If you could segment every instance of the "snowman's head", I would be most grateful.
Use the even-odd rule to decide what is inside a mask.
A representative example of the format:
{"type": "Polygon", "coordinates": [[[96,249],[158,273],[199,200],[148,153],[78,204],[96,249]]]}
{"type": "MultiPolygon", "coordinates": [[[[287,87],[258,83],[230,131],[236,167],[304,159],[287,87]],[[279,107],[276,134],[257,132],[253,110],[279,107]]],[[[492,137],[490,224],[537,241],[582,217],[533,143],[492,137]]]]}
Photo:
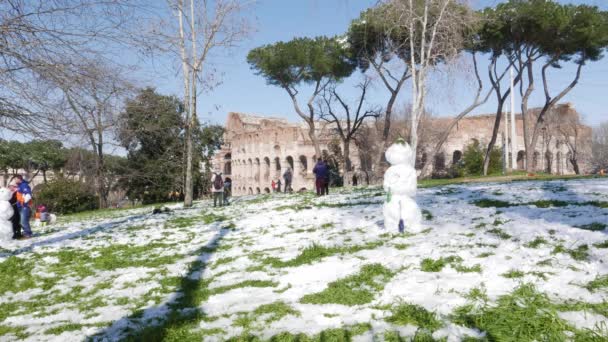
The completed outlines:
{"type": "Polygon", "coordinates": [[[9,201],[11,197],[12,194],[10,190],[6,188],[0,188],[0,201],[9,201]]]}
{"type": "Polygon", "coordinates": [[[402,139],[398,139],[395,143],[388,148],[385,154],[387,161],[392,165],[397,165],[404,164],[413,166],[413,153],[412,149],[409,144],[402,139]]]}

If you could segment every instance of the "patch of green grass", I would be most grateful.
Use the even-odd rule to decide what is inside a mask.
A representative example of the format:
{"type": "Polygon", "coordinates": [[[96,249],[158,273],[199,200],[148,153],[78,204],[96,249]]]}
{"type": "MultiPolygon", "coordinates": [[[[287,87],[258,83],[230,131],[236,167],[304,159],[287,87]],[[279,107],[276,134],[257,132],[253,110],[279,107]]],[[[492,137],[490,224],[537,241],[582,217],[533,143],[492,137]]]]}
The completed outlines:
{"type": "Polygon", "coordinates": [[[605,240],[605,241],[598,243],[593,244],[594,247],[603,249],[608,248],[608,240],[605,240]]]}
{"type": "Polygon", "coordinates": [[[74,323],[71,323],[67,324],[61,325],[45,330],[44,334],[59,335],[64,332],[67,331],[72,331],[81,330],[84,326],[80,324],[74,323]]]}
{"type": "Polygon", "coordinates": [[[525,244],[524,243],[524,247],[531,248],[537,248],[541,245],[544,244],[548,244],[548,241],[547,241],[541,237],[536,237],[535,239],[525,244]]]}
{"type": "Polygon", "coordinates": [[[585,285],[585,288],[592,292],[594,292],[599,289],[601,289],[608,288],[608,275],[603,275],[601,276],[597,276],[596,278],[585,285]]]}
{"type": "Polygon", "coordinates": [[[402,326],[410,324],[431,331],[439,329],[442,325],[441,321],[438,320],[435,314],[418,305],[403,303],[392,308],[391,315],[385,320],[388,322],[393,324],[402,326]]]}
{"type": "Polygon", "coordinates": [[[471,272],[481,273],[482,271],[481,266],[480,264],[476,264],[474,265],[469,267],[461,265],[453,265],[454,269],[458,272],[463,273],[473,273],[471,272]]]}
{"type": "Polygon", "coordinates": [[[507,240],[511,238],[512,236],[504,232],[502,229],[498,228],[492,228],[494,229],[487,230],[487,232],[496,236],[500,238],[500,239],[507,240]]]}
{"type": "Polygon", "coordinates": [[[397,249],[402,250],[406,249],[411,245],[407,244],[394,244],[393,247],[397,249]]]}
{"type": "Polygon", "coordinates": [[[501,208],[510,207],[516,205],[506,201],[491,199],[483,198],[474,201],[471,203],[477,206],[483,208],[491,208],[489,207],[501,208]]]}
{"type": "Polygon", "coordinates": [[[247,313],[238,313],[237,317],[234,321],[233,325],[249,329],[255,323],[264,325],[259,327],[261,329],[268,324],[279,320],[289,315],[300,316],[300,312],[294,309],[285,303],[280,301],[259,306],[254,311],[247,313]]]}
{"type": "Polygon", "coordinates": [[[222,265],[230,263],[237,259],[236,257],[224,257],[226,258],[221,258],[216,260],[213,264],[213,268],[216,268],[222,265]]]}
{"type": "Polygon", "coordinates": [[[457,256],[448,256],[450,257],[440,258],[435,260],[430,258],[426,258],[421,261],[421,270],[425,272],[439,272],[447,265],[455,263],[459,263],[463,260],[457,256]]]}
{"type": "Polygon", "coordinates": [[[545,259],[543,260],[542,260],[536,263],[536,265],[541,266],[550,266],[548,267],[552,266],[552,259],[545,259]]]}
{"type": "Polygon", "coordinates": [[[251,287],[259,287],[257,288],[266,287],[275,287],[279,284],[268,280],[246,280],[235,284],[229,285],[208,289],[210,295],[215,295],[225,293],[234,289],[240,288],[251,287]]]}
{"type": "Polygon", "coordinates": [[[300,312],[294,309],[290,306],[283,302],[280,301],[260,306],[254,310],[254,314],[259,316],[263,315],[265,316],[264,323],[270,323],[279,320],[286,316],[291,315],[296,316],[300,316],[300,312]]]}
{"type": "Polygon", "coordinates": [[[562,244],[555,246],[551,253],[553,254],[564,253],[569,254],[573,259],[581,261],[581,260],[585,260],[588,258],[589,254],[589,247],[587,244],[579,245],[577,248],[573,249],[568,249],[563,246],[562,244]]]}
{"type": "Polygon", "coordinates": [[[574,329],[558,316],[557,311],[546,295],[537,292],[532,284],[524,284],[516,289],[513,293],[500,297],[495,304],[488,304],[481,306],[473,304],[468,304],[453,311],[452,319],[453,323],[485,331],[489,341],[568,341],[565,331],[573,331],[574,329]]]}
{"type": "Polygon", "coordinates": [[[564,207],[570,205],[571,203],[563,201],[557,200],[539,200],[532,202],[528,203],[529,205],[533,205],[539,208],[560,207],[564,207]]]}
{"type": "Polygon", "coordinates": [[[490,252],[483,252],[485,253],[481,253],[475,257],[479,258],[485,258],[493,255],[496,253],[490,252]]]}
{"type": "Polygon", "coordinates": [[[594,222],[589,224],[576,226],[575,227],[586,230],[593,231],[601,231],[605,230],[608,225],[604,223],[596,222],[594,222]]]}
{"type": "Polygon", "coordinates": [[[392,271],[379,264],[370,264],[362,267],[359,273],[350,276],[330,283],[326,289],[318,293],[306,295],[300,300],[301,303],[312,304],[327,304],[332,303],[352,306],[366,304],[371,302],[375,296],[375,292],[381,291],[384,287],[385,283],[394,275],[392,271]]]}
{"type": "Polygon", "coordinates": [[[524,277],[525,273],[521,271],[517,270],[511,270],[501,275],[502,276],[506,278],[512,279],[515,278],[520,278],[524,277]]]}
{"type": "Polygon", "coordinates": [[[277,258],[268,258],[264,259],[263,263],[268,264],[275,268],[294,267],[315,262],[323,258],[338,254],[350,254],[358,252],[362,250],[370,249],[374,249],[382,245],[383,241],[376,241],[374,242],[370,242],[364,245],[348,246],[341,247],[335,246],[328,247],[316,244],[314,244],[302,250],[300,254],[293,259],[285,261],[283,261],[277,258]]]}
{"type": "Polygon", "coordinates": [[[25,339],[30,335],[26,332],[24,327],[18,327],[7,325],[0,325],[0,336],[2,336],[13,335],[19,339],[25,339]]]}

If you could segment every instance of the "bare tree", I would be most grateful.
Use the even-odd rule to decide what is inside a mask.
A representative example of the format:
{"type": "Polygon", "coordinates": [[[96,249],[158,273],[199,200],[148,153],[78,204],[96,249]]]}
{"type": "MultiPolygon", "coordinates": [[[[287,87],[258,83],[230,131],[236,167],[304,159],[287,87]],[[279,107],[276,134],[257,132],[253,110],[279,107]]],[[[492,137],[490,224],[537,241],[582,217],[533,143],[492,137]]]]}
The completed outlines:
{"type": "Polygon", "coordinates": [[[322,100],[318,102],[318,106],[321,119],[336,127],[337,133],[342,143],[343,157],[342,165],[344,181],[345,185],[351,184],[352,164],[350,158],[350,152],[351,142],[354,140],[357,133],[368,118],[379,118],[381,109],[377,107],[364,108],[367,92],[371,83],[370,78],[365,77],[363,81],[357,85],[360,93],[354,108],[351,108],[346,100],[337,93],[335,83],[330,87],[325,89],[322,95],[322,100]],[[334,108],[339,104],[339,111],[334,108]]]}
{"type": "Polygon", "coordinates": [[[409,68],[411,75],[411,94],[412,108],[410,122],[410,144],[414,150],[417,150],[418,140],[418,128],[424,112],[428,74],[438,63],[448,61],[457,56],[464,46],[469,26],[473,20],[472,12],[458,0],[387,0],[386,3],[396,19],[393,25],[396,30],[403,33],[403,41],[407,43],[409,68]]]}
{"type": "Polygon", "coordinates": [[[591,138],[588,126],[585,128],[581,123],[578,115],[567,115],[557,123],[556,129],[559,136],[559,141],[565,144],[569,152],[567,162],[571,164],[576,174],[581,174],[581,169],[579,163],[582,158],[585,158],[588,153],[589,141],[591,138]]]}
{"type": "Polygon", "coordinates": [[[593,128],[592,153],[592,163],[594,171],[597,172],[600,170],[608,170],[608,122],[604,122],[599,125],[593,128]]]}
{"type": "Polygon", "coordinates": [[[28,100],[24,100],[23,91],[36,88],[36,83],[47,78],[47,72],[60,68],[67,68],[80,60],[105,59],[103,55],[109,55],[113,52],[111,45],[123,41],[122,29],[128,24],[133,22],[132,18],[136,5],[135,1],[121,0],[64,0],[42,1],[6,0],[0,2],[0,94],[0,125],[11,130],[29,132],[32,127],[39,128],[38,115],[31,107],[28,100]]]}
{"type": "Polygon", "coordinates": [[[101,208],[107,207],[107,198],[110,188],[106,183],[105,148],[112,143],[112,138],[116,125],[116,119],[125,96],[129,93],[131,86],[119,76],[121,72],[114,66],[110,67],[99,63],[99,61],[86,61],[79,65],[74,64],[71,68],[44,71],[49,89],[46,98],[36,97],[31,98],[41,110],[38,114],[41,129],[40,134],[56,136],[70,137],[86,141],[95,156],[95,189],[100,201],[99,204],[101,208]]]}
{"type": "MultiPolygon", "coordinates": [[[[462,119],[476,108],[486,103],[492,92],[492,88],[482,97],[483,83],[479,74],[476,56],[473,52],[472,59],[477,86],[475,96],[471,104],[452,119],[450,123],[438,136],[435,140],[436,142],[430,155],[435,156],[442,148],[452,130],[458,123],[462,119]]],[[[420,177],[426,177],[428,173],[428,169],[431,162],[432,158],[428,158],[423,161],[420,170],[420,177]]],[[[496,75],[496,81],[499,83],[504,76],[506,72],[504,72],[500,75],[496,75]]],[[[490,64],[489,70],[492,75],[492,70],[496,71],[492,64],[490,64]]]]}
{"type": "Polygon", "coordinates": [[[197,101],[199,94],[197,90],[197,84],[202,84],[206,89],[213,87],[212,80],[216,76],[211,65],[212,54],[217,50],[225,50],[233,47],[247,37],[251,30],[250,25],[243,18],[244,11],[252,5],[254,1],[238,0],[220,0],[212,1],[206,0],[198,1],[190,0],[188,5],[182,0],[167,0],[177,21],[177,28],[167,28],[178,34],[170,32],[162,33],[161,37],[165,38],[164,42],[168,46],[167,51],[175,53],[180,60],[184,89],[186,145],[185,193],[184,206],[192,206],[193,196],[192,164],[193,154],[192,131],[198,125],[197,112],[197,101]]]}

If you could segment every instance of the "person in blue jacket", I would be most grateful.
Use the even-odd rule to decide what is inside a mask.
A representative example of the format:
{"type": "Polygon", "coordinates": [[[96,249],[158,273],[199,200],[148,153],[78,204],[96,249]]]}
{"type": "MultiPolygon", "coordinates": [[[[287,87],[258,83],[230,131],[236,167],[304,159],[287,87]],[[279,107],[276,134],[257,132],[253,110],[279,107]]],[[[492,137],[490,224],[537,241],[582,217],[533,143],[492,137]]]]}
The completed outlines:
{"type": "Polygon", "coordinates": [[[313,169],[313,172],[315,176],[315,184],[318,197],[324,194],[325,182],[328,177],[328,169],[326,165],[320,157],[313,169]]]}
{"type": "Polygon", "coordinates": [[[20,217],[20,223],[23,230],[22,239],[28,239],[32,237],[32,233],[29,221],[31,216],[31,212],[32,192],[28,182],[22,178],[24,176],[18,175],[15,177],[17,186],[17,206],[19,211],[20,217]]]}

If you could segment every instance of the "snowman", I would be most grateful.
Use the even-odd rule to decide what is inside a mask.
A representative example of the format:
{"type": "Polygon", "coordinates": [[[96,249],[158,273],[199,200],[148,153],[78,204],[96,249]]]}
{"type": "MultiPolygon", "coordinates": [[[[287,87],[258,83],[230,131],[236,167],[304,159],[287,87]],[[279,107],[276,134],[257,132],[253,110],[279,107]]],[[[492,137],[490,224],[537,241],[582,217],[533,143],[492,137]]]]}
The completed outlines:
{"type": "Polygon", "coordinates": [[[13,215],[13,209],[9,201],[12,195],[10,190],[6,188],[0,188],[0,241],[3,242],[12,240],[13,233],[12,228],[11,218],[13,215]]]}
{"type": "Polygon", "coordinates": [[[383,187],[387,194],[386,201],[383,208],[384,220],[384,227],[391,230],[406,231],[412,233],[420,232],[422,216],[419,208],[414,199],[417,188],[417,175],[414,166],[414,154],[411,147],[402,139],[398,139],[395,143],[388,148],[385,154],[387,160],[391,165],[385,173],[383,187]]]}

